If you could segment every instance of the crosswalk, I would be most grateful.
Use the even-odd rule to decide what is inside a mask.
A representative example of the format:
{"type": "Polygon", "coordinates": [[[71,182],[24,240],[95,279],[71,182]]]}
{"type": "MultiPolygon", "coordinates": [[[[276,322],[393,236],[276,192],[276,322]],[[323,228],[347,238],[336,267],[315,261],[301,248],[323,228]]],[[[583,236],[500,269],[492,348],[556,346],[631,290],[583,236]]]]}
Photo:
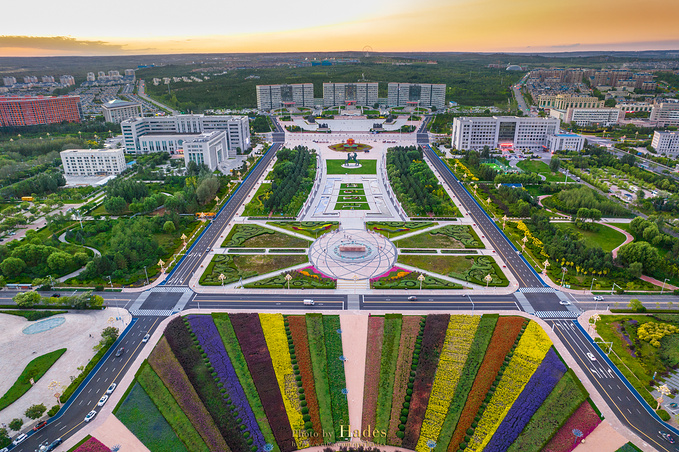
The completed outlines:
{"type": "Polygon", "coordinates": [[[549,318],[577,318],[579,315],[579,313],[570,311],[537,311],[533,314],[542,319],[549,318]]]}
{"type": "Polygon", "coordinates": [[[130,313],[134,316],[162,316],[167,317],[179,311],[167,310],[147,310],[141,309],[139,310],[131,310],[130,313]]]}
{"type": "Polygon", "coordinates": [[[526,287],[524,288],[519,288],[518,292],[525,293],[555,293],[559,291],[555,289],[550,287],[526,287]]]}
{"type": "Polygon", "coordinates": [[[185,286],[157,286],[149,290],[152,292],[175,293],[192,293],[191,289],[185,286]]]}

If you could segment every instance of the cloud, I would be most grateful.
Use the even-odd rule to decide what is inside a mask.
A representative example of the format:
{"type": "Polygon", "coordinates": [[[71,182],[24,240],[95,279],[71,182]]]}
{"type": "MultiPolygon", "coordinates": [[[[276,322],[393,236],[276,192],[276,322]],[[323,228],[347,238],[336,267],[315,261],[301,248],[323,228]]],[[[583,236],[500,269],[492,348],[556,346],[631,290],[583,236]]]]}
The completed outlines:
{"type": "Polygon", "coordinates": [[[80,40],[75,38],[64,36],[53,36],[49,37],[31,36],[0,36],[0,53],[2,53],[2,49],[38,49],[52,52],[56,51],[71,52],[75,52],[81,54],[101,54],[126,53],[123,45],[111,44],[104,41],[98,41],[80,40]]]}

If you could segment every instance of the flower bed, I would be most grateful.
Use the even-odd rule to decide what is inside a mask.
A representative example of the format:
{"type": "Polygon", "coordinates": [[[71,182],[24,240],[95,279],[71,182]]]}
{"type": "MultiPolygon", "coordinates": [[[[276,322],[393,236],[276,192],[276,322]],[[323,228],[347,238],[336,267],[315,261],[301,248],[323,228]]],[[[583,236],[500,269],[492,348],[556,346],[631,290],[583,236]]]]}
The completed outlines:
{"type": "Polygon", "coordinates": [[[371,280],[371,287],[375,289],[419,289],[420,285],[425,289],[461,289],[462,285],[427,275],[422,283],[418,280],[419,273],[413,272],[395,267],[395,270],[392,270],[379,279],[371,280]]]}
{"type": "Polygon", "coordinates": [[[330,443],[335,442],[335,433],[333,415],[331,406],[330,385],[328,375],[328,365],[324,334],[324,328],[321,314],[307,314],[306,317],[308,342],[319,405],[319,411],[325,440],[330,443]]]}
{"type": "Polygon", "coordinates": [[[512,357],[495,389],[491,388],[488,394],[492,395],[474,432],[469,441],[467,448],[471,451],[480,451],[484,449],[499,426],[501,422],[542,361],[552,345],[551,341],[541,327],[535,322],[530,322],[521,337],[512,357]]]}
{"type": "Polygon", "coordinates": [[[600,424],[601,420],[588,401],[584,401],[580,406],[545,447],[545,452],[570,452],[600,424]],[[576,439],[573,433],[574,428],[581,431],[582,437],[576,439]]]}
{"type": "Polygon", "coordinates": [[[426,442],[437,440],[443,423],[448,412],[451,401],[456,389],[480,320],[480,316],[464,316],[459,315],[450,317],[442,350],[440,355],[431,393],[420,432],[416,448],[417,452],[429,452],[430,448],[426,442]]]}
{"type": "Polygon", "coordinates": [[[158,376],[147,362],[142,366],[137,376],[137,381],[151,399],[178,437],[190,451],[202,451],[209,452],[210,450],[196,430],[187,416],[158,376]]]}
{"type": "Polygon", "coordinates": [[[287,289],[289,285],[290,289],[300,289],[304,288],[313,289],[336,289],[336,280],[328,277],[319,272],[313,267],[307,267],[299,270],[285,272],[285,273],[250,283],[244,285],[247,288],[264,288],[287,289]],[[293,278],[288,282],[285,278],[288,273],[293,278]]]}
{"type": "Polygon", "coordinates": [[[213,371],[225,390],[224,397],[238,412],[236,420],[245,437],[247,444],[261,450],[266,443],[237,376],[222,342],[217,329],[210,315],[191,315],[187,317],[192,330],[206,354],[213,371]],[[244,430],[241,426],[246,426],[244,430]]]}
{"type": "Polygon", "coordinates": [[[441,425],[434,452],[444,452],[447,448],[467,399],[470,390],[474,382],[486,352],[499,317],[497,314],[484,314],[481,318],[475,335],[469,350],[468,356],[466,361],[443,423],[441,425]]]}
{"type": "MultiPolygon", "coordinates": [[[[349,426],[348,402],[347,395],[342,391],[346,391],[346,380],[344,368],[344,363],[340,359],[343,354],[341,332],[341,327],[339,316],[335,315],[331,316],[325,314],[322,318],[327,359],[327,371],[330,393],[330,398],[334,422],[335,435],[337,440],[341,440],[341,434],[342,426],[349,426]]],[[[348,439],[348,434],[344,438],[348,439]]],[[[343,432],[348,433],[346,429],[343,432]]]]}
{"type": "Polygon", "coordinates": [[[522,328],[524,321],[523,317],[500,317],[495,328],[485,356],[474,381],[447,450],[451,452],[455,452],[459,449],[459,445],[466,435],[466,431],[471,425],[499,371],[503,364],[503,360],[507,356],[522,328]]]}
{"type": "Polygon", "coordinates": [[[90,437],[73,452],[109,452],[112,450],[106,446],[94,437],[90,437]]]}
{"type": "Polygon", "coordinates": [[[518,437],[508,449],[508,452],[537,451],[542,450],[559,429],[587,397],[587,392],[574,374],[572,370],[568,370],[544,402],[535,413],[518,437]]]}
{"type": "Polygon", "coordinates": [[[284,452],[290,452],[297,449],[284,404],[282,395],[278,385],[272,361],[268,351],[266,342],[259,319],[258,314],[233,314],[229,317],[259,395],[268,420],[279,447],[284,452]]]}
{"type": "Polygon", "coordinates": [[[308,447],[308,440],[299,434],[305,430],[296,381],[282,314],[259,314],[259,318],[272,362],[276,378],[283,400],[286,411],[298,448],[308,447]]]}
{"type": "Polygon", "coordinates": [[[394,377],[394,387],[393,400],[398,403],[391,403],[391,409],[389,425],[387,436],[387,444],[397,446],[402,445],[402,439],[398,436],[401,412],[402,407],[399,402],[405,398],[411,370],[413,353],[423,317],[419,316],[404,316],[402,320],[401,337],[400,337],[398,357],[394,377]]]}
{"type": "Polygon", "coordinates": [[[416,373],[413,384],[412,395],[405,425],[405,435],[402,443],[404,448],[414,449],[417,443],[425,412],[429,399],[438,362],[443,345],[450,317],[448,314],[430,314],[426,318],[424,333],[419,354],[416,348],[413,358],[413,366],[416,366],[416,373]]]}
{"type": "MultiPolygon", "coordinates": [[[[310,436],[309,440],[312,446],[321,445],[323,440],[322,435],[323,430],[320,415],[320,410],[318,400],[316,393],[315,383],[308,342],[306,320],[305,316],[300,315],[298,316],[288,316],[287,318],[294,345],[296,358],[299,369],[309,416],[313,432],[318,434],[318,436],[310,436]]],[[[305,425],[306,431],[310,429],[305,425]]]]}
{"type": "Polygon", "coordinates": [[[150,398],[139,384],[135,382],[117,409],[115,415],[139,440],[151,450],[161,452],[189,452],[150,398]]]}
{"type": "Polygon", "coordinates": [[[379,366],[379,376],[377,405],[374,428],[380,433],[375,437],[375,442],[383,443],[386,438],[381,433],[387,430],[389,421],[389,415],[391,411],[391,407],[395,400],[393,392],[394,386],[394,375],[398,359],[399,347],[402,325],[402,316],[399,314],[389,314],[385,316],[384,325],[384,334],[379,366]]]}
{"type": "Polygon", "coordinates": [[[566,371],[566,367],[551,348],[542,362],[524,389],[509,410],[484,450],[490,451],[505,451],[515,440],[554,388],[566,371]]]}
{"type": "Polygon", "coordinates": [[[221,450],[226,447],[226,443],[216,428],[212,419],[192,386],[183,370],[172,353],[166,339],[163,337],[149,356],[148,362],[159,377],[198,432],[210,450],[221,450]]]}
{"type": "MultiPolygon", "coordinates": [[[[368,329],[366,357],[363,400],[362,429],[366,429],[370,430],[376,428],[376,411],[377,407],[381,365],[380,364],[382,348],[384,336],[384,317],[378,316],[370,316],[368,320],[368,329]]],[[[371,434],[361,437],[365,440],[372,441],[373,436],[371,434]]]]}
{"type": "Polygon", "coordinates": [[[279,452],[272,430],[267,418],[258,393],[239,344],[229,318],[228,314],[212,314],[213,320],[221,337],[226,350],[246,396],[259,425],[266,442],[273,445],[272,452],[279,452]]]}

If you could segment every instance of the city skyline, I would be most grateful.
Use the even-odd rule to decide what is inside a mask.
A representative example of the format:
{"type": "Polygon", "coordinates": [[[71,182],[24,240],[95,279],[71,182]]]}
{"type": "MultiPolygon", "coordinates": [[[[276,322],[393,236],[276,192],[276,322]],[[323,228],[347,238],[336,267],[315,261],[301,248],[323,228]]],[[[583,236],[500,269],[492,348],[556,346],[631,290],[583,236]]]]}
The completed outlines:
{"type": "MultiPolygon", "coordinates": [[[[0,38],[0,56],[104,55],[247,52],[359,51],[368,45],[378,52],[409,51],[460,52],[548,52],[602,50],[679,50],[679,31],[674,27],[657,23],[660,10],[663,18],[679,16],[679,4],[660,0],[650,0],[641,8],[630,0],[573,1],[568,3],[527,0],[504,2],[497,0],[427,0],[416,4],[402,0],[345,1],[329,15],[325,9],[311,8],[301,2],[278,2],[229,4],[208,0],[202,0],[190,10],[178,3],[165,2],[161,11],[157,3],[139,2],[131,9],[76,0],[66,11],[55,3],[38,0],[27,19],[11,21],[3,25],[3,34],[0,38]],[[636,20],[631,26],[628,22],[631,7],[636,20]]],[[[27,14],[21,5],[14,3],[7,6],[7,17],[23,17],[27,14]]]]}

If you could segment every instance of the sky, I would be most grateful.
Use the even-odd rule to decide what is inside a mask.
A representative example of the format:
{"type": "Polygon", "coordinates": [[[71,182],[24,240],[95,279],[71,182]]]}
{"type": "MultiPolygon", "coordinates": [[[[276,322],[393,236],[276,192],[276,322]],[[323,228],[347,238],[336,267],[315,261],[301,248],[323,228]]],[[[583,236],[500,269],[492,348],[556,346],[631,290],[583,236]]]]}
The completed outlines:
{"type": "Polygon", "coordinates": [[[28,5],[18,1],[8,2],[2,9],[4,18],[0,32],[0,56],[107,55],[178,53],[303,52],[359,51],[369,45],[375,52],[462,52],[507,52],[611,50],[662,50],[679,49],[679,29],[673,21],[679,16],[679,0],[491,0],[349,0],[313,2],[306,0],[159,0],[113,1],[71,0],[64,2],[49,0],[32,0],[28,5]]]}

